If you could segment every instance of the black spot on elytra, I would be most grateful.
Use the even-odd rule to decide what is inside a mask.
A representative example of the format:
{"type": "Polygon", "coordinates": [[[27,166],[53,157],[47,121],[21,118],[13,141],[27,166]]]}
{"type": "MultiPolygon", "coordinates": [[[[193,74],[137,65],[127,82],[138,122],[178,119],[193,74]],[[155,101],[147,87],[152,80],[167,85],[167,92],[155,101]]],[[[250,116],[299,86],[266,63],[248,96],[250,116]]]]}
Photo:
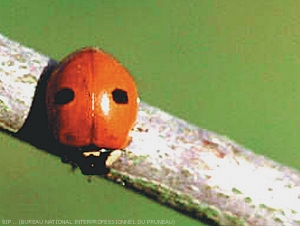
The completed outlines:
{"type": "Polygon", "coordinates": [[[119,89],[115,89],[112,93],[113,101],[114,99],[115,103],[120,104],[127,104],[128,102],[128,96],[126,91],[119,89]]]}
{"type": "Polygon", "coordinates": [[[75,95],[73,90],[72,90],[68,88],[65,88],[61,90],[56,93],[54,97],[54,103],[59,105],[63,105],[68,103],[72,101],[73,100],[75,95]]]}

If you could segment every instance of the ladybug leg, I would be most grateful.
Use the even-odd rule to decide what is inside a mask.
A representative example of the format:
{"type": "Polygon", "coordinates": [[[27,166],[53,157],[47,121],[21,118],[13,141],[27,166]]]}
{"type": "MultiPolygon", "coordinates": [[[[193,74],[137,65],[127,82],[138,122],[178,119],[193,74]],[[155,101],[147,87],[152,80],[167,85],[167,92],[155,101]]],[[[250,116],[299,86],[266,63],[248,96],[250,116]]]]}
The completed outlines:
{"type": "Polygon", "coordinates": [[[70,164],[72,168],[71,171],[73,172],[79,167],[77,161],[79,158],[78,154],[75,154],[80,150],[76,150],[72,149],[71,151],[67,151],[66,149],[66,153],[61,157],[61,161],[64,163],[70,164]]]}
{"type": "Polygon", "coordinates": [[[87,180],[90,184],[92,181],[92,175],[88,175],[87,178],[87,180]]]}
{"type": "Polygon", "coordinates": [[[70,163],[70,160],[68,156],[67,155],[63,155],[61,158],[61,161],[64,163],[70,163]]]}
{"type": "Polygon", "coordinates": [[[75,163],[77,162],[75,162],[70,159],[69,158],[67,155],[64,155],[61,159],[62,162],[65,163],[70,164],[72,168],[71,169],[72,173],[73,172],[78,168],[78,165],[75,163]]]}
{"type": "Polygon", "coordinates": [[[72,162],[71,161],[71,165],[72,169],[71,168],[72,172],[76,172],[75,171],[78,167],[78,165],[76,163],[72,162]]]}

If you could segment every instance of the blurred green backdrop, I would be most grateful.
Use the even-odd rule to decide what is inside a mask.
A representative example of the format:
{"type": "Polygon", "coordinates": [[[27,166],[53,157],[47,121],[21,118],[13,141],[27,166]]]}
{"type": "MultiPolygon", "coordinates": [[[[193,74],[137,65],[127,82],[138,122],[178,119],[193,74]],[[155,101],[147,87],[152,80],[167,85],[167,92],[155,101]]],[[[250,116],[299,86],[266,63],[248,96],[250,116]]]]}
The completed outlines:
{"type": "MultiPolygon", "coordinates": [[[[279,162],[300,169],[299,158],[300,91],[299,87],[300,57],[300,3],[296,1],[257,1],[217,0],[213,1],[201,0],[188,1],[182,0],[150,0],[146,1],[132,0],[47,1],[35,0],[28,1],[2,0],[0,4],[0,33],[51,57],[58,60],[74,50],[83,46],[98,46],[113,54],[117,58],[131,71],[138,85],[142,100],[182,118],[201,127],[226,135],[258,153],[266,155],[279,162]]],[[[132,219],[137,220],[168,219],[175,220],[176,225],[200,225],[197,221],[124,188],[100,178],[95,178],[91,184],[78,170],[73,174],[69,166],[61,163],[58,158],[44,153],[28,144],[1,133],[0,138],[1,151],[0,166],[0,220],[11,219],[16,223],[20,219],[132,219]]]]}

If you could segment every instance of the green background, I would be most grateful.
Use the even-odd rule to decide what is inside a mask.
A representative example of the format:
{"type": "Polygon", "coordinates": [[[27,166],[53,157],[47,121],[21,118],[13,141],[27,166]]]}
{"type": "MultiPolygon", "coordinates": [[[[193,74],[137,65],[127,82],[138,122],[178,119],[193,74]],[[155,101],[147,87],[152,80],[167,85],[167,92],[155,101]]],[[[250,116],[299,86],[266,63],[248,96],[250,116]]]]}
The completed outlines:
{"type": "MultiPolygon", "coordinates": [[[[247,1],[221,0],[211,1],[203,0],[187,1],[183,0],[113,1],[90,0],[86,1],[65,0],[57,1],[34,0],[28,1],[15,1],[1,0],[0,5],[0,33],[53,58],[58,60],[74,50],[84,46],[98,46],[111,53],[126,66],[135,78],[142,101],[147,102],[199,126],[227,136],[260,154],[266,155],[279,162],[299,169],[300,105],[299,73],[300,69],[300,3],[296,1],[247,1]]],[[[0,220],[9,219],[16,221],[20,219],[131,219],[137,220],[166,219],[175,220],[176,225],[199,225],[198,221],[159,204],[154,201],[101,178],[94,178],[93,183],[88,183],[86,177],[78,170],[72,173],[69,165],[60,163],[60,159],[4,133],[0,133],[1,156],[0,161],[0,220]]]]}

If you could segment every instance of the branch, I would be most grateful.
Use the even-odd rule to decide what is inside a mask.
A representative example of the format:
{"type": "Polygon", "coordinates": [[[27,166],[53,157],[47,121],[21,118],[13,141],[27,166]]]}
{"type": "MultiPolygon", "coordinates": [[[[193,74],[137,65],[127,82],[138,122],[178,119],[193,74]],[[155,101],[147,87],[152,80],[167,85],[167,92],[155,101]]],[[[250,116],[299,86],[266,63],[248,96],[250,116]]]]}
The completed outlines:
{"type": "Polygon", "coordinates": [[[0,126],[4,129],[6,129],[12,132],[17,132],[23,125],[28,115],[32,103],[38,80],[43,70],[48,63],[49,58],[46,57],[38,53],[31,49],[27,48],[16,42],[10,40],[0,34],[0,109],[0,126]]]}
{"type": "MultiPolygon", "coordinates": [[[[296,170],[279,164],[263,156],[257,155],[223,136],[199,128],[145,103],[141,103],[136,127],[132,132],[132,142],[125,150],[113,152],[106,162],[110,170],[107,178],[140,191],[164,203],[195,217],[205,216],[215,221],[221,225],[300,225],[300,174],[296,170]]],[[[0,127],[16,133],[22,126],[28,115],[39,77],[50,59],[0,35],[0,109],[0,127]]]]}

